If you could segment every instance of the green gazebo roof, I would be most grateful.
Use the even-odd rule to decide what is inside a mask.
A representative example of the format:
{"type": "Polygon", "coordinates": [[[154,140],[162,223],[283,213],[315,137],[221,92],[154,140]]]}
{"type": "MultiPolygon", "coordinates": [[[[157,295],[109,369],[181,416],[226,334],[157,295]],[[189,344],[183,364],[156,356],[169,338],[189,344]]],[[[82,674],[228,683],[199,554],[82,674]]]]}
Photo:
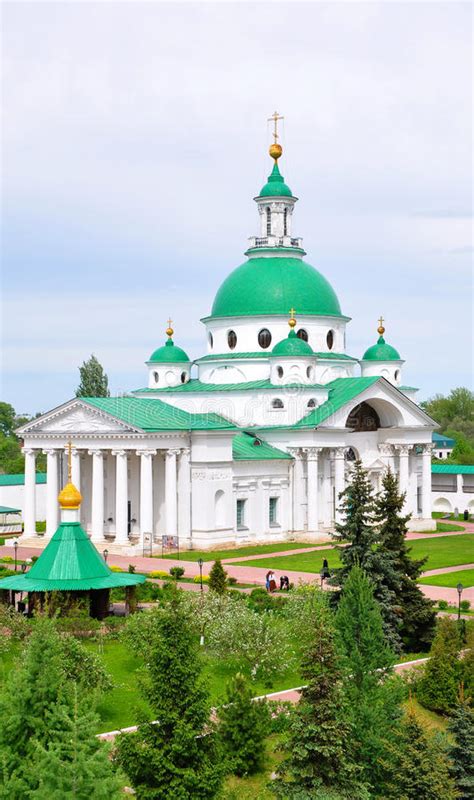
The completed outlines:
{"type": "Polygon", "coordinates": [[[131,573],[114,573],[107,565],[81,526],[79,522],[67,522],[63,521],[41,555],[29,571],[23,574],[8,577],[0,580],[0,590],[4,589],[27,592],[66,591],[85,591],[93,589],[104,589],[136,585],[145,581],[145,576],[131,573]]]}

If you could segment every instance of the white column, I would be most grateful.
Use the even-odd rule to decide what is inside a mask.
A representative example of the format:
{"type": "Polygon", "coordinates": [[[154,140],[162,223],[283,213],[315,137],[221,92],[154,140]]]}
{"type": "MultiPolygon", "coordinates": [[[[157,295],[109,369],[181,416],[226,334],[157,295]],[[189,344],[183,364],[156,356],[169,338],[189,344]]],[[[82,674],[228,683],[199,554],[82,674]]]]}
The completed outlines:
{"type": "Polygon", "coordinates": [[[409,477],[409,454],[411,446],[402,445],[397,447],[399,455],[399,489],[400,493],[405,493],[404,513],[408,513],[409,504],[408,503],[409,477]]]}
{"type": "Polygon", "coordinates": [[[335,520],[338,524],[342,522],[342,516],[339,510],[341,501],[339,496],[343,492],[345,487],[344,470],[344,447],[339,447],[334,449],[334,457],[335,473],[334,471],[335,479],[335,520]]]}
{"type": "Polygon", "coordinates": [[[36,536],[36,483],[35,460],[35,449],[25,449],[22,450],[25,456],[25,483],[24,506],[23,516],[24,526],[24,536],[36,536]]]}
{"type": "Polygon", "coordinates": [[[104,537],[104,482],[103,459],[103,452],[100,450],[89,450],[89,454],[92,455],[93,460],[92,471],[92,526],[91,539],[95,542],[102,542],[104,537]]]}
{"type": "Polygon", "coordinates": [[[58,496],[58,454],[56,449],[48,449],[43,451],[47,456],[47,487],[46,510],[46,536],[50,537],[57,531],[59,515],[58,496]]]}
{"type": "Polygon", "coordinates": [[[332,515],[331,511],[332,501],[331,467],[331,463],[329,451],[326,451],[325,457],[323,457],[323,525],[327,528],[331,527],[332,521],[332,515]]]}
{"type": "Polygon", "coordinates": [[[177,449],[171,449],[166,451],[165,482],[165,510],[166,528],[165,533],[169,536],[177,536],[177,481],[176,458],[180,451],[177,449]]]}
{"type": "Polygon", "coordinates": [[[189,545],[191,542],[190,517],[191,501],[190,489],[191,491],[190,474],[190,448],[183,448],[180,453],[178,468],[178,531],[180,539],[180,543],[189,545]]]}
{"type": "Polygon", "coordinates": [[[431,519],[432,507],[431,492],[431,466],[432,444],[423,445],[422,460],[422,495],[421,499],[422,515],[423,519],[431,519]]]}
{"type": "Polygon", "coordinates": [[[115,543],[120,544],[129,544],[128,533],[128,475],[127,450],[114,450],[111,454],[115,456],[116,462],[115,510],[115,526],[116,532],[115,543]]]}
{"type": "Polygon", "coordinates": [[[72,450],[71,457],[71,480],[74,486],[80,491],[81,477],[81,473],[80,452],[77,450],[72,450]]]}
{"type": "Polygon", "coordinates": [[[306,449],[307,459],[307,501],[308,515],[307,524],[308,532],[316,532],[318,528],[319,518],[319,513],[318,492],[319,488],[318,473],[318,458],[322,448],[315,448],[311,447],[306,449]]]}
{"type": "Polygon", "coordinates": [[[153,531],[153,466],[152,457],[156,454],[156,450],[138,450],[136,454],[140,456],[140,541],[143,542],[145,533],[152,537],[153,531]]]}
{"type": "Polygon", "coordinates": [[[302,453],[299,448],[291,448],[290,451],[294,457],[293,478],[293,527],[294,531],[304,531],[304,526],[303,490],[304,477],[302,453]]]}

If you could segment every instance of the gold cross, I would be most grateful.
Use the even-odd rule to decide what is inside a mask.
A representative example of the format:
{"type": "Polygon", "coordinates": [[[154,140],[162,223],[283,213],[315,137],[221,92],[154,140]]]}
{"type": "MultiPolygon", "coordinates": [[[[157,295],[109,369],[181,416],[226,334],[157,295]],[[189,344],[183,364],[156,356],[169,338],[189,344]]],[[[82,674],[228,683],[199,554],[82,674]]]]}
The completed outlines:
{"type": "Polygon", "coordinates": [[[294,308],[291,308],[289,312],[290,316],[293,317],[295,316],[296,312],[294,308]]]}
{"type": "Polygon", "coordinates": [[[70,483],[72,480],[72,450],[77,448],[72,444],[72,442],[70,438],[68,442],[65,446],[68,452],[68,482],[70,483]]]}
{"type": "Polygon", "coordinates": [[[277,124],[279,120],[283,120],[284,118],[285,117],[279,115],[277,111],[275,111],[272,116],[267,120],[270,121],[274,120],[274,133],[273,131],[274,143],[276,144],[279,137],[278,134],[277,124]]]}
{"type": "Polygon", "coordinates": [[[171,328],[172,324],[172,320],[170,317],[168,320],[168,327],[171,328]]]}
{"type": "Polygon", "coordinates": [[[384,320],[382,316],[379,319],[379,326],[382,327],[383,327],[384,320]]]}

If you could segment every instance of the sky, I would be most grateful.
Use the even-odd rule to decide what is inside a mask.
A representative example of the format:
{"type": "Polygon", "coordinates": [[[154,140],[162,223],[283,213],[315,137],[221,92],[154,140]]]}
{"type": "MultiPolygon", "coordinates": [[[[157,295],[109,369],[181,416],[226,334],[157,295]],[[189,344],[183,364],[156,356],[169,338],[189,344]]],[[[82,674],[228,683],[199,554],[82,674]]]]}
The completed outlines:
{"type": "Polygon", "coordinates": [[[22,413],[43,412],[73,397],[79,381],[78,366],[94,352],[105,367],[113,395],[147,384],[146,359],[164,340],[167,317],[173,317],[176,342],[194,358],[206,352],[203,324],[220,283],[243,259],[248,236],[258,234],[258,215],[253,199],[270,173],[268,118],[276,108],[283,115],[281,172],[299,200],[293,219],[293,235],[302,236],[308,260],[330,280],[348,317],[347,352],[358,357],[375,341],[378,315],[386,319],[386,338],[405,358],[403,382],[420,388],[419,400],[472,382],[472,5],[457,2],[203,3],[116,2],[4,3],[2,7],[1,165],[2,365],[1,397],[22,413]]]}

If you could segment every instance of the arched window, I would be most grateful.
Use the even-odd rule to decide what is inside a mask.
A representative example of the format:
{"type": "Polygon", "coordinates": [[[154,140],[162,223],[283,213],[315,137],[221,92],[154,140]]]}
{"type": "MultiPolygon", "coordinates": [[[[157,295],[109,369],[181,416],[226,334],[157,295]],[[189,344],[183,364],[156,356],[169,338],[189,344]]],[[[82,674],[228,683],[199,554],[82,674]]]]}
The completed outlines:
{"type": "Polygon", "coordinates": [[[225,495],[223,490],[218,490],[215,494],[214,504],[215,512],[215,525],[216,529],[224,527],[225,523],[225,495]]]}
{"type": "Polygon", "coordinates": [[[328,349],[332,351],[334,344],[334,332],[333,330],[329,330],[327,334],[326,340],[328,349]]]}
{"type": "Polygon", "coordinates": [[[282,378],[284,373],[283,372],[283,368],[280,366],[278,366],[277,369],[277,374],[279,378],[282,378]]]}
{"type": "Polygon", "coordinates": [[[266,228],[267,236],[271,236],[271,212],[269,207],[267,207],[266,210],[266,228]]]}
{"type": "Polygon", "coordinates": [[[157,383],[159,382],[159,373],[156,371],[153,372],[153,376],[156,384],[157,383]]]}
{"type": "Polygon", "coordinates": [[[286,207],[284,210],[284,236],[287,236],[287,222],[288,210],[286,207]]]}
{"type": "Polygon", "coordinates": [[[315,408],[316,406],[316,402],[314,398],[311,398],[308,402],[307,404],[307,408],[315,408]]]}
{"type": "Polygon", "coordinates": [[[258,343],[262,349],[266,349],[270,346],[272,339],[271,333],[268,329],[264,328],[258,334],[258,343]]]}
{"type": "Polygon", "coordinates": [[[308,342],[308,334],[306,330],[304,329],[299,329],[297,332],[297,337],[306,342],[308,342]]]}
{"type": "Polygon", "coordinates": [[[211,350],[213,347],[213,336],[212,332],[209,332],[208,335],[208,339],[211,350]]]}
{"type": "Polygon", "coordinates": [[[309,366],[308,366],[306,370],[306,372],[307,378],[312,380],[314,376],[314,372],[313,367],[309,366]]]}
{"type": "Polygon", "coordinates": [[[349,462],[353,462],[357,460],[357,457],[355,452],[353,448],[351,447],[350,447],[345,450],[344,456],[346,461],[349,462]]]}
{"type": "Polygon", "coordinates": [[[394,377],[397,382],[399,381],[400,377],[400,370],[397,369],[395,372],[394,377]]]}
{"type": "Polygon", "coordinates": [[[185,383],[187,379],[187,372],[185,371],[184,370],[181,374],[181,383],[185,383]]]}
{"type": "Polygon", "coordinates": [[[277,398],[272,401],[272,408],[275,409],[283,409],[284,407],[283,401],[281,399],[277,398]]]}
{"type": "Polygon", "coordinates": [[[355,407],[350,413],[344,427],[353,429],[354,432],[365,432],[374,431],[380,428],[380,419],[376,411],[367,402],[362,402],[355,407]]]}
{"type": "Polygon", "coordinates": [[[236,347],[237,341],[237,336],[235,332],[236,331],[230,330],[227,335],[227,337],[228,345],[230,349],[234,349],[236,347]]]}

